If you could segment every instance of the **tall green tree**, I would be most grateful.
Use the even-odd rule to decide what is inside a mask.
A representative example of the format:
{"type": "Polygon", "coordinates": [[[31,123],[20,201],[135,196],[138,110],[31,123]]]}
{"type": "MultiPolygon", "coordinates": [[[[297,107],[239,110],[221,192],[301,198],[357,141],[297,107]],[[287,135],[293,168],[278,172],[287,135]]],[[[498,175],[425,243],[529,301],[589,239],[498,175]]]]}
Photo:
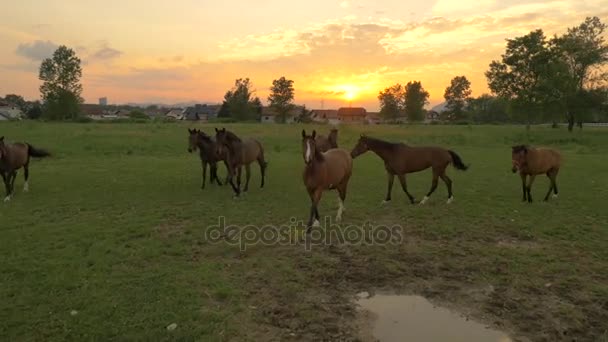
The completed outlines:
{"type": "Polygon", "coordinates": [[[285,123],[288,115],[293,108],[295,107],[293,103],[294,97],[294,89],[293,85],[294,81],[283,77],[274,80],[270,89],[271,92],[268,98],[270,107],[278,114],[275,119],[280,123],[285,123]]]}
{"type": "Polygon", "coordinates": [[[30,119],[34,120],[39,119],[42,115],[43,111],[42,110],[42,106],[40,102],[41,101],[34,101],[29,103],[28,103],[27,107],[26,116],[30,119]]]}
{"type": "Polygon", "coordinates": [[[76,55],[73,50],[64,46],[60,46],[55,51],[52,57],[42,61],[39,72],[39,79],[43,82],[40,88],[41,96],[44,103],[44,114],[47,118],[56,120],[74,118],[78,116],[80,108],[82,87],[79,80],[82,76],[81,61],[76,55]]]}
{"type": "Polygon", "coordinates": [[[465,119],[465,108],[468,100],[472,92],[470,87],[471,85],[470,81],[464,76],[456,76],[451,81],[450,85],[445,89],[444,98],[446,100],[447,104],[448,119],[452,121],[465,119]]]}
{"type": "Polygon", "coordinates": [[[261,112],[261,100],[253,95],[255,92],[252,88],[252,84],[249,78],[240,78],[235,81],[234,87],[225,93],[223,105],[225,107],[221,114],[229,113],[232,118],[239,121],[258,119],[261,112]]]}
{"type": "Polygon", "coordinates": [[[490,94],[483,94],[476,98],[469,98],[467,101],[467,112],[470,113],[472,120],[479,123],[505,123],[509,122],[509,103],[506,99],[489,95],[490,94]]]}
{"type": "Polygon", "coordinates": [[[601,69],[608,63],[608,46],[605,41],[604,34],[606,26],[598,17],[587,17],[584,22],[575,27],[569,28],[564,35],[555,37],[550,41],[552,50],[556,58],[555,63],[561,63],[561,67],[557,66],[556,70],[561,71],[556,77],[554,84],[561,88],[556,91],[564,106],[570,132],[577,121],[582,128],[582,123],[586,115],[597,105],[597,101],[589,101],[594,99],[598,83],[602,85],[608,78],[607,73],[601,69]]]}
{"type": "Polygon", "coordinates": [[[430,94],[422,86],[421,81],[412,81],[407,83],[405,87],[404,102],[404,111],[407,118],[409,122],[423,121],[425,116],[424,106],[429,103],[428,99],[430,94]]]}
{"type": "Polygon", "coordinates": [[[390,122],[396,120],[396,119],[405,115],[404,107],[405,105],[405,88],[400,84],[398,83],[390,87],[386,88],[382,91],[379,92],[378,98],[380,102],[380,116],[385,120],[390,122]]]}
{"type": "Polygon", "coordinates": [[[543,80],[547,75],[549,62],[551,61],[551,53],[548,48],[548,43],[543,31],[539,29],[531,32],[524,36],[511,39],[507,39],[507,47],[501,61],[492,60],[489,70],[485,73],[490,90],[499,96],[512,101],[525,115],[525,120],[528,127],[532,121],[532,114],[536,113],[545,98],[542,88],[543,80]]]}

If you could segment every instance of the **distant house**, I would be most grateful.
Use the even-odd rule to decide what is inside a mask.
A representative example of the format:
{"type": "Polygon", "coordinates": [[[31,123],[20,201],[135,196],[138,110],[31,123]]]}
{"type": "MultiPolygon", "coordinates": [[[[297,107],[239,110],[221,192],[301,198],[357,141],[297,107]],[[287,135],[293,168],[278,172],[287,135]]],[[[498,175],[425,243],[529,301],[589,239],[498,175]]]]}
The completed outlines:
{"type": "Polygon", "coordinates": [[[153,118],[157,118],[162,117],[165,113],[166,112],[162,109],[158,108],[147,108],[149,109],[145,109],[144,112],[148,117],[153,118]]]}
{"type": "Polygon", "coordinates": [[[117,117],[122,118],[129,117],[131,110],[126,109],[122,108],[114,111],[113,114],[114,115],[117,117]]]}
{"type": "Polygon", "coordinates": [[[366,118],[366,112],[365,108],[359,107],[343,107],[338,110],[338,119],[343,123],[364,123],[366,118]]]}
{"type": "Polygon", "coordinates": [[[379,124],[383,121],[382,120],[380,116],[380,113],[376,112],[367,112],[365,118],[365,123],[370,124],[379,124]]]}
{"type": "Polygon", "coordinates": [[[165,117],[176,120],[183,120],[184,118],[184,110],[180,108],[172,108],[174,109],[170,109],[165,112],[165,117]]]}
{"type": "MultiPolygon", "coordinates": [[[[262,108],[262,112],[260,120],[263,123],[277,123],[277,116],[278,114],[273,107],[266,106],[262,108]]],[[[287,114],[285,123],[295,123],[296,119],[301,112],[303,107],[299,106],[296,106],[287,114]]]]}
{"type": "Polygon", "coordinates": [[[183,114],[185,120],[197,121],[201,120],[203,121],[207,121],[210,119],[216,118],[219,112],[221,106],[219,105],[195,104],[197,105],[186,108],[183,114]]]}
{"type": "Polygon", "coordinates": [[[431,110],[426,113],[426,116],[424,121],[425,123],[432,122],[440,121],[440,113],[434,110],[431,110]]]}
{"type": "Polygon", "coordinates": [[[21,120],[24,116],[23,112],[19,108],[8,103],[0,102],[0,115],[6,119],[0,119],[1,120],[5,121],[6,120],[21,120]]]}
{"type": "Polygon", "coordinates": [[[322,109],[315,109],[317,110],[312,110],[312,114],[311,117],[314,122],[327,123],[334,125],[339,124],[340,121],[338,115],[338,110],[334,110],[332,109],[328,110],[322,109]]]}
{"type": "Polygon", "coordinates": [[[0,121],[8,121],[12,119],[9,116],[2,113],[0,113],[0,121]]]}

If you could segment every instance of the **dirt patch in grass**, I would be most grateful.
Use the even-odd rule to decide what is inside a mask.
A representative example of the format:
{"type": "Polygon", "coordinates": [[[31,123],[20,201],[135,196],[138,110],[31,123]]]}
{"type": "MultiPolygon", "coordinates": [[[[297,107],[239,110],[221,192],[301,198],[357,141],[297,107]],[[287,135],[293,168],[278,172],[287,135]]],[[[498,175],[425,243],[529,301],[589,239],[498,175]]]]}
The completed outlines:
{"type": "Polygon", "coordinates": [[[291,258],[296,268],[287,273],[265,268],[253,268],[245,276],[250,305],[256,308],[252,316],[253,321],[269,327],[280,340],[369,340],[369,331],[361,321],[354,300],[357,293],[364,291],[388,290],[424,296],[431,301],[459,312],[470,318],[505,332],[517,341],[594,341],[606,334],[608,323],[607,299],[582,290],[576,293],[584,277],[566,284],[556,279],[560,285],[546,281],[541,272],[534,272],[534,266],[524,265],[494,250],[503,249],[510,253],[533,252],[551,247],[541,242],[504,239],[486,245],[468,239],[432,240],[424,239],[414,231],[407,231],[409,239],[400,245],[386,246],[354,246],[340,245],[318,246],[306,253],[301,247],[279,247],[271,254],[291,258]]]}

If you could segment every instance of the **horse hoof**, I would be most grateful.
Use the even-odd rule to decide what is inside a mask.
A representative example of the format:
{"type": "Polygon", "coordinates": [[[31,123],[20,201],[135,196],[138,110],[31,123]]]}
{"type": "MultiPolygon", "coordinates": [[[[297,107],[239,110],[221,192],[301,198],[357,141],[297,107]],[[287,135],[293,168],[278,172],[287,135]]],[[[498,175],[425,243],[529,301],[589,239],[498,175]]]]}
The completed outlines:
{"type": "Polygon", "coordinates": [[[449,198],[448,197],[447,204],[451,204],[453,202],[454,198],[453,196],[449,198]]]}
{"type": "Polygon", "coordinates": [[[336,219],[337,224],[338,223],[342,221],[342,217],[340,216],[336,216],[335,221],[336,219]]]}
{"type": "Polygon", "coordinates": [[[558,197],[558,195],[557,194],[553,194],[552,197],[552,198],[557,199],[558,197]]]}
{"type": "Polygon", "coordinates": [[[4,202],[7,202],[11,200],[11,196],[7,196],[4,198],[4,202]]]}
{"type": "Polygon", "coordinates": [[[315,219],[315,220],[312,225],[312,227],[320,227],[320,221],[315,219]]]}
{"type": "Polygon", "coordinates": [[[426,196],[420,201],[419,205],[423,205],[427,202],[429,198],[426,196]]]}
{"type": "Polygon", "coordinates": [[[23,190],[24,192],[28,192],[29,190],[29,184],[26,182],[24,185],[23,190]]]}
{"type": "Polygon", "coordinates": [[[384,205],[390,203],[390,200],[383,200],[381,203],[381,205],[384,205]]]}

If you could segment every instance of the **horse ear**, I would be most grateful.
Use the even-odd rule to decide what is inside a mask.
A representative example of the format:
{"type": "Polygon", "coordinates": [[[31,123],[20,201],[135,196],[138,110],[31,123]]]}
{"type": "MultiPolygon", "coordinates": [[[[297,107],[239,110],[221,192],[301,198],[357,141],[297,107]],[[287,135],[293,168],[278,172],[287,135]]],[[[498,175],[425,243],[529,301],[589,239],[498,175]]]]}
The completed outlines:
{"type": "Polygon", "coordinates": [[[302,138],[305,138],[306,137],[306,133],[304,129],[302,131],[302,138]]]}
{"type": "Polygon", "coordinates": [[[216,133],[219,133],[219,131],[217,127],[215,129],[216,133]]]}
{"type": "Polygon", "coordinates": [[[316,136],[316,130],[313,130],[312,135],[313,140],[316,136]]]}

